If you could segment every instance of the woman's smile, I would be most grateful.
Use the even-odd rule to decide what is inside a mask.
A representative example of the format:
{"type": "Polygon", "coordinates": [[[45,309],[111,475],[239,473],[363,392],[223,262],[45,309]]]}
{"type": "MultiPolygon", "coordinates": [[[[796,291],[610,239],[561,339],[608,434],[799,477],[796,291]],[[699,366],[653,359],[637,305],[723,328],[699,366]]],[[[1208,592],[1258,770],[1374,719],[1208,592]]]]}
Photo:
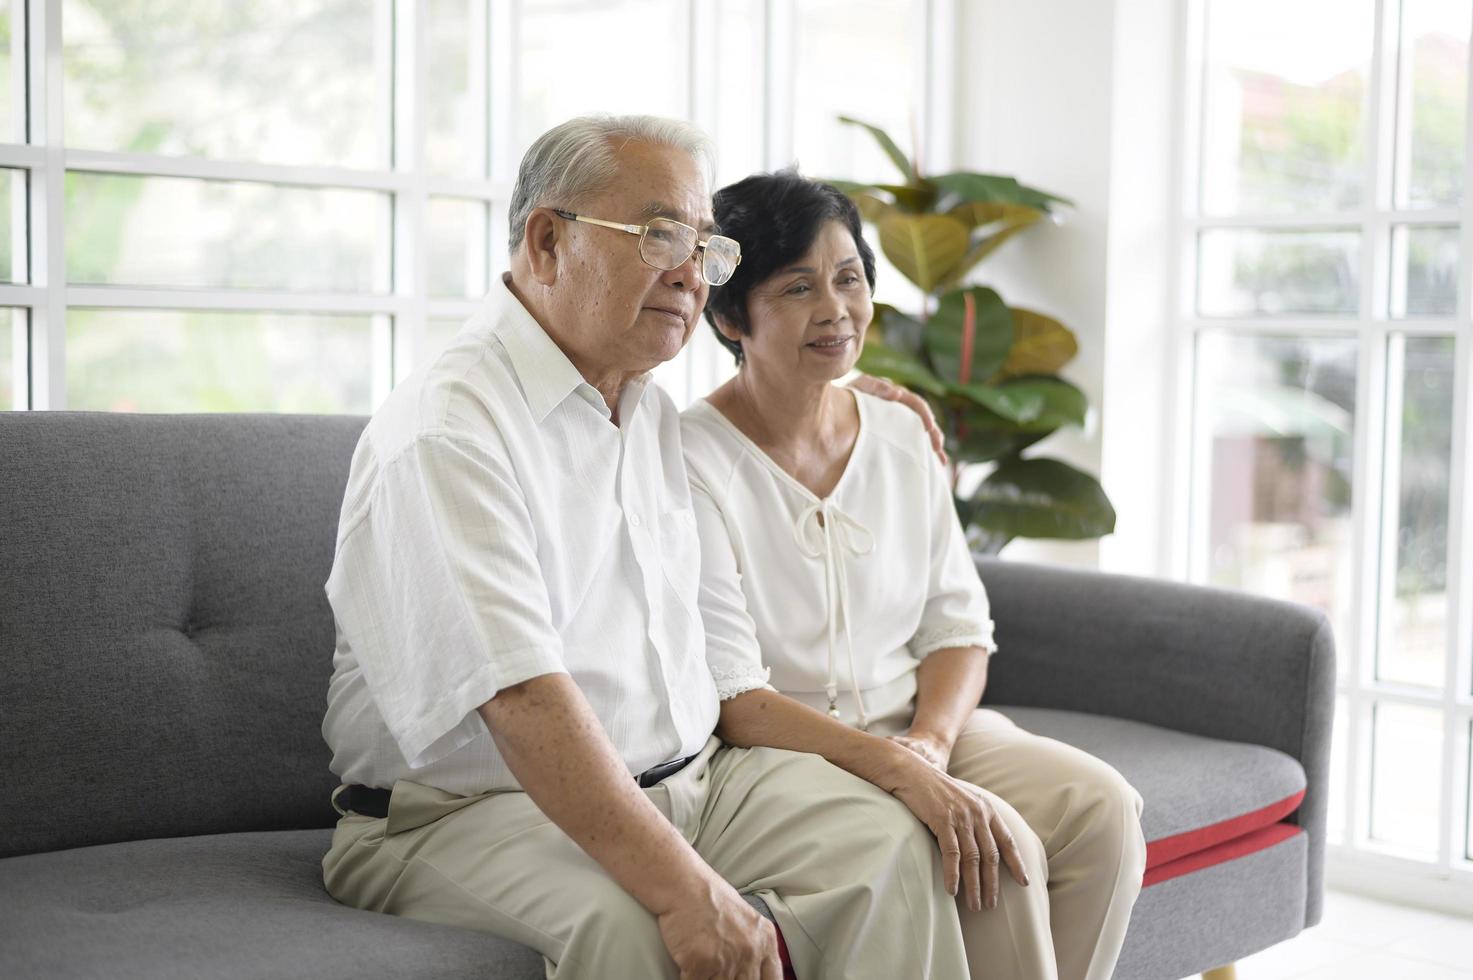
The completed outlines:
{"type": "Polygon", "coordinates": [[[855,340],[855,335],[834,335],[822,337],[805,345],[807,347],[821,354],[832,356],[842,355],[850,349],[851,342],[855,340]]]}

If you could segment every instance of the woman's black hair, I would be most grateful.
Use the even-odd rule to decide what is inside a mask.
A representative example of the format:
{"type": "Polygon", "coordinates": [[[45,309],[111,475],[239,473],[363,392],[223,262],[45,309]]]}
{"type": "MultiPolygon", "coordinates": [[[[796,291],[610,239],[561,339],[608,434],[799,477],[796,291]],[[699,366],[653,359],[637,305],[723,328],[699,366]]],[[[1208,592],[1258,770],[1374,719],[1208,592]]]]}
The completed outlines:
{"type": "Polygon", "coordinates": [[[737,240],[742,246],[742,260],[731,279],[722,286],[711,288],[704,314],[720,343],[730,351],[740,365],[743,356],[740,342],[729,339],[716,327],[717,316],[736,327],[743,336],[752,334],[746,307],[750,291],[779,270],[794,264],[809,250],[825,223],[837,219],[851,231],[872,293],[876,282],[875,255],[862,236],[860,214],[852,201],[834,186],[801,176],[791,168],[772,173],[754,175],[719,190],[713,199],[714,217],[721,234],[737,240]]]}

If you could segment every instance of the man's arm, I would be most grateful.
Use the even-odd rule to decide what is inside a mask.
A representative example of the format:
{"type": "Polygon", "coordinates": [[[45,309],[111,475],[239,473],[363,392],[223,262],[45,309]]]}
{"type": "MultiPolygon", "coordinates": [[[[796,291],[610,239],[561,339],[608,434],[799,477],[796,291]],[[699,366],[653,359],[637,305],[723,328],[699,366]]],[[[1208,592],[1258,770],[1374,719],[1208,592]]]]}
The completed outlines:
{"type": "Polygon", "coordinates": [[[549,673],[502,690],[478,709],[507,765],[536,805],[657,919],[665,944],[684,976],[727,976],[776,980],[781,975],[773,928],[709,867],[638,788],[576,684],[566,675],[549,673]]]}

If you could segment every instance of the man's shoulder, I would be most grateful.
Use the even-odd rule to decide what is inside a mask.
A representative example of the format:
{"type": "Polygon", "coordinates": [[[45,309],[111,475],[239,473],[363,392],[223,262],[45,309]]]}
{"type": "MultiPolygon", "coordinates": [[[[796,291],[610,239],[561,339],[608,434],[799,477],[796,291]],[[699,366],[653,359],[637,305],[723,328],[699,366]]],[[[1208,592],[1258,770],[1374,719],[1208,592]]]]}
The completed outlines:
{"type": "Polygon", "coordinates": [[[476,446],[489,455],[506,456],[509,429],[515,430],[528,413],[514,376],[498,353],[494,331],[463,331],[452,344],[397,384],[373,414],[363,432],[352,459],[345,502],[349,510],[363,503],[388,470],[410,464],[425,446],[449,441],[476,446]]]}
{"type": "Polygon", "coordinates": [[[379,451],[384,456],[397,455],[402,449],[428,436],[500,442],[507,428],[527,416],[526,400],[494,331],[490,327],[463,331],[451,344],[397,385],[369,422],[379,451]]]}

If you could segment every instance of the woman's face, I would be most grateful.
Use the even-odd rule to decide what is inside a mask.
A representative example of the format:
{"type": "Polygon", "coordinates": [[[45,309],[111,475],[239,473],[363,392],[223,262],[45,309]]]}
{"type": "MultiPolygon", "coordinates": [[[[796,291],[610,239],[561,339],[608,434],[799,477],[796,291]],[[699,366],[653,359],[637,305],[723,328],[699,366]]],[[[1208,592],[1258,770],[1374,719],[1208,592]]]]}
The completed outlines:
{"type": "Polygon", "coordinates": [[[874,308],[855,240],[846,225],[834,219],[823,225],[806,255],[754,287],[748,295],[747,312],[752,334],[740,337],[746,369],[755,371],[773,382],[790,384],[827,383],[848,373],[857,361],[874,308]]]}

